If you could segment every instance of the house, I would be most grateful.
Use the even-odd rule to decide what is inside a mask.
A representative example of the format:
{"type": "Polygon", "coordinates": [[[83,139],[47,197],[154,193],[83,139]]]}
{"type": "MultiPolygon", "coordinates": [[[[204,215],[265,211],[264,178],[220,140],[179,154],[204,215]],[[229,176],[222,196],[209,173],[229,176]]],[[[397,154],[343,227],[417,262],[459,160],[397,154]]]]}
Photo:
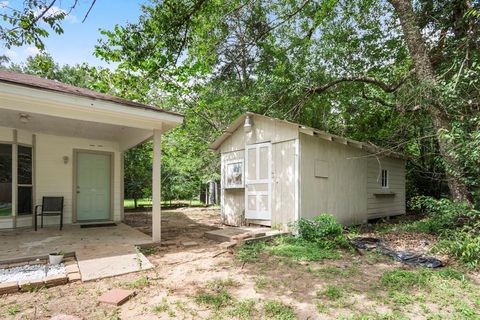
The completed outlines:
{"type": "MultiPolygon", "coordinates": [[[[182,123],[182,115],[152,106],[130,101],[34,76],[0,70],[0,230],[33,226],[33,206],[42,203],[42,196],[64,196],[64,223],[71,224],[123,221],[123,153],[134,146],[153,138],[154,149],[153,162],[153,241],[160,241],[160,143],[162,134],[182,123]]],[[[45,224],[58,224],[58,217],[46,217],[45,224]]]]}
{"type": "Polygon", "coordinates": [[[297,124],[252,113],[246,113],[233,122],[227,129],[209,148],[221,153],[221,174],[222,178],[221,209],[222,220],[225,224],[237,226],[248,223],[272,226],[281,224],[285,225],[300,218],[311,218],[322,213],[331,213],[342,223],[348,225],[365,223],[370,219],[405,214],[405,158],[400,154],[364,143],[341,137],[297,124]]]}

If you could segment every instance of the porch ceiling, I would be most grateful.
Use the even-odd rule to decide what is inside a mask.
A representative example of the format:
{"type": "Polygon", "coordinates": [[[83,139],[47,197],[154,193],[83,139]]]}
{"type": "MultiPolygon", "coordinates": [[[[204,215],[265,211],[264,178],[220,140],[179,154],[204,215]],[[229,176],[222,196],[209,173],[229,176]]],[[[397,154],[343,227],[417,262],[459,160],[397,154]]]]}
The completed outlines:
{"type": "Polygon", "coordinates": [[[1,117],[0,118],[0,126],[26,130],[36,133],[41,133],[54,135],[111,141],[115,141],[121,143],[122,149],[126,149],[144,141],[152,136],[152,130],[143,129],[117,125],[65,118],[28,112],[28,113],[5,109],[0,108],[1,117]],[[21,114],[27,115],[27,123],[21,121],[21,114]]]}

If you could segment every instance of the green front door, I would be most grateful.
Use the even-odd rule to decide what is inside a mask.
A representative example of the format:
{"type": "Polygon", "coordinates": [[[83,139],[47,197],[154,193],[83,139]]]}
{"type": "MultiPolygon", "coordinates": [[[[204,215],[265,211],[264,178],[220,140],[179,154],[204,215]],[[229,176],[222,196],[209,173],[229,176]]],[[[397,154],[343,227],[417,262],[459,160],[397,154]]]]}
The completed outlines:
{"type": "Polygon", "coordinates": [[[77,169],[76,176],[76,210],[77,222],[86,221],[107,220],[111,220],[111,155],[107,154],[83,152],[76,152],[76,165],[77,169]]]}

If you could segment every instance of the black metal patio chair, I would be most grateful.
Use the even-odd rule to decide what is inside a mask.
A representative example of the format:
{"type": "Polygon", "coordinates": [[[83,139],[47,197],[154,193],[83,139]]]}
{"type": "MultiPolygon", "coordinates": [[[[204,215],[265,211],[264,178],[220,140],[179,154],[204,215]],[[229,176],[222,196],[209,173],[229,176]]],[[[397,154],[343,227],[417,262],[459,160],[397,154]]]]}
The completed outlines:
{"type": "Polygon", "coordinates": [[[34,221],[35,219],[35,231],[37,231],[38,217],[39,215],[41,218],[41,228],[43,228],[43,224],[44,216],[60,216],[60,225],[59,229],[62,230],[63,224],[63,219],[64,197],[53,197],[50,196],[42,198],[42,205],[35,206],[34,221]],[[38,213],[38,208],[41,208],[40,213],[38,213]]]}

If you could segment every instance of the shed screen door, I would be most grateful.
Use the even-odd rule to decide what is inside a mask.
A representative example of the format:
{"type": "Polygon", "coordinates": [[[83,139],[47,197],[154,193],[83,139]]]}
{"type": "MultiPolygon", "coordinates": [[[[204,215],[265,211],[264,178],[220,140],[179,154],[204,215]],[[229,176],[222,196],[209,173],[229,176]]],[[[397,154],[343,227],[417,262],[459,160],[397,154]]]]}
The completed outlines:
{"type": "Polygon", "coordinates": [[[246,161],[245,210],[245,218],[250,219],[271,220],[271,143],[263,143],[261,144],[250,145],[246,146],[246,161]]]}

